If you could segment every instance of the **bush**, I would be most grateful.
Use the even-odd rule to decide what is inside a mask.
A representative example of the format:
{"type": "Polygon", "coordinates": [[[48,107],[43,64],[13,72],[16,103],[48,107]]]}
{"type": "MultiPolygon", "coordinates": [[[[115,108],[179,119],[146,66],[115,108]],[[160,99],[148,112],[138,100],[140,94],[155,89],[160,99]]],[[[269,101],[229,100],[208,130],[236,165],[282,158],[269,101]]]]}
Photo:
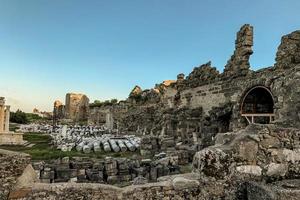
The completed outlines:
{"type": "Polygon", "coordinates": [[[118,100],[116,99],[111,99],[110,103],[111,102],[113,104],[117,104],[118,102],[118,100]]]}
{"type": "Polygon", "coordinates": [[[43,118],[36,114],[31,113],[27,113],[23,112],[22,111],[18,109],[16,112],[11,112],[10,115],[10,122],[21,124],[28,124],[28,123],[43,119],[43,118]]]}
{"type": "Polygon", "coordinates": [[[36,114],[30,113],[26,113],[26,116],[29,122],[32,122],[43,119],[42,117],[36,114]]]}

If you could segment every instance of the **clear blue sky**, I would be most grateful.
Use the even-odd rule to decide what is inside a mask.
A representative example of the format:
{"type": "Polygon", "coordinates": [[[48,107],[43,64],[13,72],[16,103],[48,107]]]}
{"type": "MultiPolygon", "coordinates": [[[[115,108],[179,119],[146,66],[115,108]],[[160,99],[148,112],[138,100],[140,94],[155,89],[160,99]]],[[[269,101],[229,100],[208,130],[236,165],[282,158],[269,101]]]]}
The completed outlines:
{"type": "Polygon", "coordinates": [[[193,0],[66,0],[0,0],[0,96],[5,96],[8,103],[12,105],[13,110],[20,108],[26,111],[31,111],[35,107],[42,110],[52,110],[53,100],[58,99],[64,101],[65,92],[81,92],[87,94],[92,101],[96,99],[104,100],[114,98],[125,99],[134,85],[139,85],[143,88],[151,88],[155,84],[167,79],[175,79],[177,74],[182,72],[188,75],[194,67],[211,60],[213,65],[222,71],[227,61],[233,52],[235,36],[241,25],[248,23],[254,26],[254,53],[251,58],[252,70],[273,65],[276,51],[282,35],[289,33],[300,28],[300,0],[193,0]]]}

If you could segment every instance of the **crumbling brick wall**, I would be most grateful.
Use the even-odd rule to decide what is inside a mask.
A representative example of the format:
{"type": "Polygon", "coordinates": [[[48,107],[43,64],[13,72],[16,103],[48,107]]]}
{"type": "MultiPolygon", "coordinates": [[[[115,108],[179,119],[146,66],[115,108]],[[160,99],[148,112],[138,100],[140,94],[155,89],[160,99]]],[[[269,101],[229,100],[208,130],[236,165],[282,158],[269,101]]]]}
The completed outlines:
{"type": "Polygon", "coordinates": [[[209,62],[196,68],[185,78],[183,74],[179,74],[176,82],[172,82],[170,85],[162,87],[157,86],[151,90],[144,90],[139,89],[138,96],[130,95],[127,100],[128,104],[128,111],[117,120],[120,124],[120,128],[142,129],[146,129],[149,134],[151,130],[155,134],[159,134],[163,128],[167,126],[172,129],[164,131],[178,136],[180,128],[189,126],[194,127],[199,131],[209,133],[211,129],[213,133],[218,133],[216,126],[220,126],[220,124],[225,124],[221,131],[224,131],[227,126],[227,131],[237,130],[244,127],[249,124],[246,119],[241,116],[241,110],[242,100],[245,94],[253,87],[260,86],[267,88],[272,94],[274,105],[275,123],[288,127],[300,127],[300,90],[299,84],[300,82],[300,65],[299,61],[300,31],[296,31],[283,37],[278,49],[275,66],[255,71],[251,71],[249,59],[252,53],[253,37],[253,28],[249,25],[244,25],[237,34],[236,47],[233,55],[228,62],[223,73],[219,73],[209,62]],[[203,110],[196,117],[188,114],[194,109],[203,110]],[[185,109],[185,118],[178,117],[178,113],[185,109]],[[221,108],[226,108],[224,113],[221,108]]]}

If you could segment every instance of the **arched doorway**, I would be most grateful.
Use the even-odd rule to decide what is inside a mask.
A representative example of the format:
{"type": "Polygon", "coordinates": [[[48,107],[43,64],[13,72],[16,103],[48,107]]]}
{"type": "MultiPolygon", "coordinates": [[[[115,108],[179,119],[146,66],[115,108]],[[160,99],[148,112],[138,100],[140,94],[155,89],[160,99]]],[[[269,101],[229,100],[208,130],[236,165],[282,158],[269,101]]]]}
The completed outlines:
{"type": "Polygon", "coordinates": [[[274,121],[274,103],[273,96],[270,90],[267,88],[263,86],[256,86],[247,91],[242,100],[241,109],[241,115],[247,119],[248,123],[256,123],[267,124],[273,121],[274,121]]]}

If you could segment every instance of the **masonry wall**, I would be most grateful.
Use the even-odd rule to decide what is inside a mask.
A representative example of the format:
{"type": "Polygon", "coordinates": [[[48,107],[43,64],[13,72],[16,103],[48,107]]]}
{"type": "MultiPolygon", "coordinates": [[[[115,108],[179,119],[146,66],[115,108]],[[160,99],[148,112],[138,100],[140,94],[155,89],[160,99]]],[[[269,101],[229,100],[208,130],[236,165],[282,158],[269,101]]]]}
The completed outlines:
{"type": "Polygon", "coordinates": [[[2,200],[6,199],[9,194],[9,191],[12,190],[12,189],[15,184],[17,179],[23,172],[23,171],[30,162],[30,156],[26,154],[8,151],[0,149],[0,200],[2,200]]]}
{"type": "Polygon", "coordinates": [[[65,112],[65,116],[67,119],[71,119],[75,121],[80,121],[87,120],[88,115],[89,101],[88,97],[86,95],[82,94],[67,93],[66,95],[65,112]]]}
{"type": "Polygon", "coordinates": [[[203,111],[206,115],[214,107],[218,107],[223,104],[225,104],[227,100],[224,92],[223,91],[222,86],[223,82],[216,82],[218,83],[210,84],[206,85],[195,88],[188,89],[181,92],[181,103],[180,107],[184,107],[186,106],[192,108],[196,108],[200,106],[203,108],[203,111]]]}
{"type": "Polygon", "coordinates": [[[66,200],[73,199],[92,199],[115,200],[127,200],[156,199],[163,199],[168,200],[175,199],[182,200],[189,199],[193,200],[204,199],[213,199],[211,198],[219,199],[224,198],[225,194],[223,183],[217,183],[209,182],[204,185],[200,185],[198,181],[188,181],[188,183],[182,183],[178,185],[174,185],[172,181],[163,181],[165,182],[151,183],[143,185],[130,186],[123,188],[115,187],[110,185],[96,184],[74,184],[70,183],[60,184],[36,184],[30,187],[17,190],[12,192],[10,196],[11,199],[43,199],[47,200],[58,199],[66,200]]]}
{"type": "Polygon", "coordinates": [[[299,77],[300,71],[300,31],[296,31],[282,37],[276,56],[276,62],[273,66],[256,71],[251,70],[249,60],[252,53],[253,37],[253,28],[249,25],[243,25],[237,34],[236,47],[232,55],[226,65],[223,73],[219,73],[216,68],[212,66],[211,62],[195,67],[191,73],[186,77],[182,74],[178,74],[177,81],[172,81],[169,85],[160,84],[156,85],[154,89],[144,90],[137,86],[133,90],[126,101],[126,112],[120,112],[116,108],[113,113],[115,122],[119,124],[120,129],[133,131],[142,130],[147,134],[153,133],[159,135],[164,129],[167,134],[176,136],[186,134],[187,139],[192,132],[197,132],[198,136],[207,134],[210,137],[219,132],[223,132],[235,130],[245,127],[248,123],[246,119],[241,114],[242,99],[249,90],[256,86],[262,86],[270,90],[272,94],[274,102],[275,123],[282,126],[300,128],[300,100],[299,89],[300,81],[299,77]]]}

